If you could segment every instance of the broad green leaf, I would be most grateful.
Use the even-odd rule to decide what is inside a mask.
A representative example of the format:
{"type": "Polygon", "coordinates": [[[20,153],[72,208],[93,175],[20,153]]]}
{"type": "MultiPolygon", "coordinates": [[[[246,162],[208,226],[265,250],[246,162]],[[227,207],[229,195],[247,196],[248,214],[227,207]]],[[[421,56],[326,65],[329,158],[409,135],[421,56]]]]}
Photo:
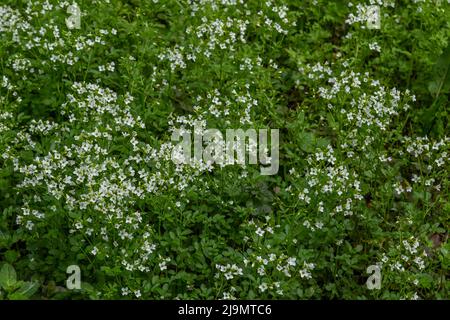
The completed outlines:
{"type": "Polygon", "coordinates": [[[13,267],[9,264],[7,263],[6,262],[0,270],[0,287],[7,289],[13,286],[17,281],[17,277],[16,272],[13,267]]]}

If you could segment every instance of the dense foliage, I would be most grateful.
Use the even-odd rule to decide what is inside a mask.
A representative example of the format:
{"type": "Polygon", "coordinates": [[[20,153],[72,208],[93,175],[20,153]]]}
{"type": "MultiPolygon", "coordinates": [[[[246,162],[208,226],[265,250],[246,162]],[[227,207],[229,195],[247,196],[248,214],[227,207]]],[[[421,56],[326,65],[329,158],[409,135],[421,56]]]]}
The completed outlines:
{"type": "Polygon", "coordinates": [[[270,0],[266,1],[218,0],[76,0],[82,13],[80,29],[67,27],[69,1],[45,0],[0,0],[0,299],[429,299],[448,299],[450,184],[449,148],[450,40],[450,1],[418,0],[387,1],[270,0]],[[261,175],[259,165],[218,166],[200,161],[193,166],[173,163],[171,133],[177,128],[191,129],[198,122],[206,128],[278,128],[280,133],[280,167],[276,175],[261,175]],[[65,282],[69,265],[81,267],[81,290],[67,290],[65,282]],[[381,289],[367,289],[368,266],[379,265],[382,276],[381,289]],[[368,5],[379,5],[382,22],[379,29],[367,27],[368,5]]]}

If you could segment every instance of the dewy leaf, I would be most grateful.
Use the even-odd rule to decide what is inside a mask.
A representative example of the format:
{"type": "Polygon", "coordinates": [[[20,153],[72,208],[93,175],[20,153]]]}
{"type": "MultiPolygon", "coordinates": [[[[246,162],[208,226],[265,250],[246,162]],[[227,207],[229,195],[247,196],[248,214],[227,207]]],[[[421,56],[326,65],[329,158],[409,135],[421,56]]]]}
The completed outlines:
{"type": "Polygon", "coordinates": [[[434,78],[429,82],[428,87],[430,93],[435,97],[442,93],[448,93],[450,90],[450,45],[444,51],[442,55],[438,58],[437,62],[434,68],[434,78]]]}
{"type": "Polygon", "coordinates": [[[0,287],[4,288],[5,289],[9,288],[14,285],[17,281],[17,276],[13,266],[7,263],[5,263],[1,269],[0,272],[0,287]]]}

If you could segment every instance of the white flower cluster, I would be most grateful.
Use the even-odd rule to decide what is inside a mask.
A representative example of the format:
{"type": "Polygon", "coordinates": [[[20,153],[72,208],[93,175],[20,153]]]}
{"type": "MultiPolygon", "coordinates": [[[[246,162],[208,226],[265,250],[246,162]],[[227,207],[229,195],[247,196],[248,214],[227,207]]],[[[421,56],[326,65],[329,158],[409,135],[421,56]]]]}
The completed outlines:
{"type": "Polygon", "coordinates": [[[234,278],[236,276],[242,276],[243,274],[243,269],[238,267],[236,264],[230,264],[224,265],[216,264],[216,269],[223,273],[226,280],[230,280],[234,278]]]}
{"type": "Polygon", "coordinates": [[[349,101],[339,110],[341,119],[348,124],[348,132],[355,128],[366,128],[377,127],[384,131],[387,129],[393,117],[399,115],[400,111],[405,111],[409,109],[408,101],[415,101],[415,96],[411,94],[408,90],[401,92],[395,88],[389,89],[384,86],[377,80],[371,79],[368,72],[363,74],[348,70],[348,62],[342,63],[343,71],[337,74],[326,64],[323,67],[320,63],[313,66],[307,65],[300,70],[308,74],[308,79],[325,80],[327,85],[319,86],[317,93],[320,97],[329,101],[328,105],[329,109],[334,110],[333,104],[337,101],[349,101]]]}
{"type": "MultiPolygon", "coordinates": [[[[363,199],[357,173],[350,169],[346,165],[337,163],[334,150],[330,145],[307,157],[308,168],[304,174],[298,173],[291,169],[291,174],[294,184],[288,187],[287,190],[294,197],[297,193],[298,198],[301,202],[300,206],[315,208],[319,215],[324,213],[330,216],[341,214],[344,216],[349,216],[353,215],[353,205],[357,202],[363,199]],[[322,194],[330,195],[326,199],[337,199],[334,201],[320,201],[320,203],[313,203],[311,199],[315,199],[322,194]],[[293,185],[299,190],[298,193],[292,190],[293,185]]],[[[320,229],[324,226],[323,222],[319,220],[316,221],[314,226],[307,220],[302,224],[312,231],[320,229]]]]}
{"type": "MultiPolygon", "coordinates": [[[[426,251],[424,246],[417,238],[412,237],[408,239],[404,239],[397,245],[388,247],[386,252],[382,254],[380,261],[376,264],[381,268],[389,268],[390,271],[397,271],[398,273],[394,274],[397,280],[410,282],[412,284],[416,287],[420,287],[420,283],[419,280],[421,276],[426,273],[426,269],[429,264],[429,255],[426,251]]],[[[407,299],[419,299],[418,293],[413,291],[405,294],[407,299]]]]}
{"type": "MultiPolygon", "coordinates": [[[[382,8],[390,8],[388,7],[395,8],[395,1],[384,0],[369,0],[368,3],[357,3],[356,6],[351,2],[347,3],[349,7],[356,7],[356,13],[350,13],[345,22],[350,25],[358,23],[361,23],[361,28],[364,29],[366,28],[366,23],[371,20],[370,9],[372,6],[376,5],[382,8]]],[[[383,15],[382,11],[379,13],[383,15]]]]}
{"type": "MultiPolygon", "coordinates": [[[[17,218],[17,222],[32,230],[39,221],[68,212],[73,226],[71,232],[80,232],[89,237],[96,235],[102,240],[88,251],[97,256],[103,252],[122,250],[120,262],[126,270],[151,271],[150,267],[147,263],[157,246],[150,240],[154,229],[145,221],[141,212],[131,211],[135,201],[149,195],[158,194],[159,190],[172,186],[183,189],[193,176],[180,172],[178,186],[176,177],[165,180],[164,171],[160,170],[153,171],[148,164],[156,161],[160,167],[164,159],[170,165],[170,143],[157,150],[137,138],[136,130],[146,127],[140,118],[133,116],[130,105],[133,99],[128,95],[121,97],[109,89],[93,84],[75,83],[72,88],[74,93],[68,94],[68,101],[61,106],[61,114],[67,118],[68,122],[63,124],[39,121],[33,122],[28,129],[17,136],[14,143],[23,143],[33,150],[37,144],[30,144],[30,134],[40,133],[44,137],[53,134],[49,137],[55,144],[55,148],[43,156],[36,156],[30,164],[19,163],[17,159],[13,159],[14,169],[24,176],[18,188],[36,196],[29,198],[17,218]],[[38,197],[42,189],[51,197],[61,202],[61,207],[46,214],[40,212],[37,208],[45,208],[45,201],[38,197]],[[128,156],[114,155],[115,136],[126,140],[132,153],[128,156]],[[66,133],[76,128],[84,122],[83,128],[68,144],[66,133]],[[132,250],[121,249],[128,246],[137,248],[132,250]]],[[[162,270],[168,260],[164,260],[159,266],[162,270]]]]}
{"type": "Polygon", "coordinates": [[[27,69],[32,73],[36,71],[42,73],[44,68],[50,63],[53,69],[57,68],[61,63],[72,66],[80,60],[81,53],[86,51],[92,48],[96,45],[106,45],[104,37],[110,34],[114,35],[118,32],[114,29],[108,30],[100,29],[98,34],[90,34],[73,37],[70,32],[65,33],[61,33],[59,24],[55,21],[54,16],[57,10],[62,10],[70,4],[66,1],[54,5],[46,1],[28,1],[23,11],[23,13],[8,6],[0,6],[0,33],[4,38],[12,41],[25,52],[32,52],[37,49],[49,59],[36,60],[37,65],[31,68],[28,59],[24,58],[18,58],[11,62],[14,70],[21,71],[27,69]],[[33,20],[39,18],[50,20],[44,25],[37,27],[33,20]]]}
{"type": "MultiPolygon", "coordinates": [[[[403,139],[404,149],[412,158],[416,162],[420,163],[421,167],[412,174],[411,180],[413,184],[419,185],[423,185],[427,187],[433,187],[435,190],[440,191],[442,186],[448,183],[448,179],[445,179],[446,174],[449,164],[450,142],[450,137],[445,137],[436,142],[427,137],[404,137],[403,139]]],[[[399,153],[399,157],[403,157],[405,153],[401,150],[399,153]]]]}

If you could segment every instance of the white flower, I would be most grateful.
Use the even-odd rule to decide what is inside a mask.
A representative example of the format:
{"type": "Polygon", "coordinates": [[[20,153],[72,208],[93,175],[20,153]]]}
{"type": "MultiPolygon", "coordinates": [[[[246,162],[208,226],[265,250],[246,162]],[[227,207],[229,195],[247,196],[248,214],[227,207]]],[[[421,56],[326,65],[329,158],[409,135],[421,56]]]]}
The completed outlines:
{"type": "Polygon", "coordinates": [[[306,269],[301,269],[300,271],[300,275],[302,278],[311,279],[312,277],[310,272],[305,268],[306,269]]]}
{"type": "Polygon", "coordinates": [[[256,234],[261,237],[264,235],[265,231],[262,229],[258,227],[257,231],[256,229],[256,234]]]}
{"type": "Polygon", "coordinates": [[[134,290],[134,293],[136,297],[137,298],[141,297],[141,293],[140,290],[136,290],[135,292],[134,290]]]}
{"type": "Polygon", "coordinates": [[[296,263],[296,258],[294,257],[289,257],[287,261],[288,265],[292,266],[296,266],[297,262],[296,263]]]}
{"type": "Polygon", "coordinates": [[[374,42],[369,44],[369,49],[372,50],[379,52],[381,52],[381,49],[377,42],[374,42]]]}
{"type": "Polygon", "coordinates": [[[264,267],[265,266],[261,266],[257,269],[257,273],[261,276],[265,275],[266,273],[264,267]]]}
{"type": "Polygon", "coordinates": [[[262,292],[266,291],[268,287],[266,283],[262,283],[259,287],[259,290],[262,292]]]}
{"type": "Polygon", "coordinates": [[[27,221],[26,226],[26,227],[28,230],[32,230],[34,226],[34,223],[31,221],[27,221]]]}
{"type": "Polygon", "coordinates": [[[159,267],[161,271],[163,271],[167,269],[166,262],[164,261],[160,263],[159,262],[159,267]]]}
{"type": "Polygon", "coordinates": [[[130,294],[130,290],[128,288],[124,287],[122,289],[121,287],[122,295],[125,296],[127,295],[130,294]]]}

